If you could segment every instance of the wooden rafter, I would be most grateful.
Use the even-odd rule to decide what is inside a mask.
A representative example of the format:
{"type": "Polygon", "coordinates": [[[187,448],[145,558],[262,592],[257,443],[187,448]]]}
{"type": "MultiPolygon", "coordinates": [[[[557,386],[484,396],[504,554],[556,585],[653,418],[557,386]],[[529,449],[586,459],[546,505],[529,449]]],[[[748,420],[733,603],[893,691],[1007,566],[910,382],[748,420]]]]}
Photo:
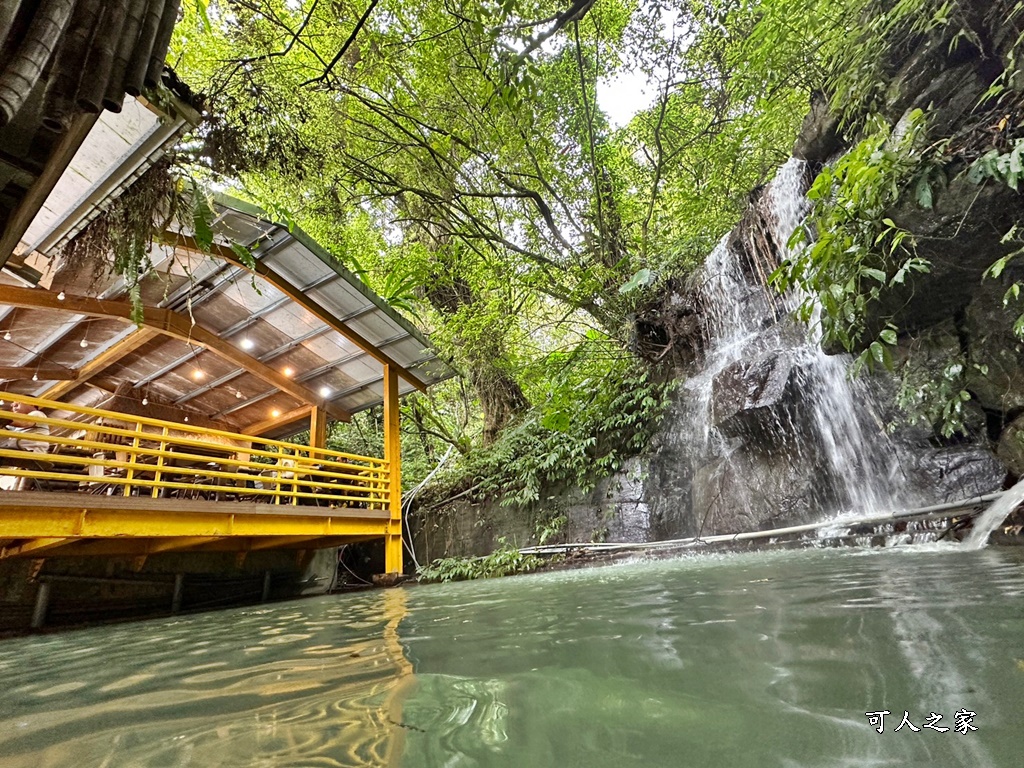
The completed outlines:
{"type": "Polygon", "coordinates": [[[148,328],[141,328],[127,336],[77,369],[76,375],[72,380],[60,382],[46,390],[41,396],[44,399],[56,400],[80,385],[87,382],[149,341],[158,334],[155,330],[148,328]]]}
{"type": "MultiPolygon", "coordinates": [[[[417,389],[426,392],[427,386],[423,381],[313,299],[307,295],[303,291],[262,261],[257,260],[251,265],[241,261],[236,253],[229,248],[215,243],[210,250],[212,254],[228,262],[259,276],[304,309],[349,340],[360,349],[383,365],[391,366],[398,375],[417,389]]],[[[176,248],[196,253],[206,253],[192,237],[176,233],[166,232],[165,237],[167,242],[176,248]]]]}
{"type": "MultiPolygon", "coordinates": [[[[252,357],[201,326],[193,324],[189,317],[167,309],[146,306],[143,310],[142,326],[193,345],[204,348],[257,376],[281,391],[303,402],[324,408],[333,418],[348,421],[352,416],[347,410],[318,398],[311,390],[252,357]]],[[[50,291],[9,286],[0,286],[0,303],[22,308],[55,310],[132,321],[133,306],[125,302],[104,300],[64,293],[62,298],[50,291]]]]}
{"type": "Polygon", "coordinates": [[[305,405],[274,418],[259,421],[239,431],[243,434],[257,436],[263,436],[275,429],[292,425],[298,422],[309,418],[313,407],[305,405]]]}
{"type": "Polygon", "coordinates": [[[0,380],[32,380],[34,376],[38,381],[51,381],[74,382],[78,377],[77,371],[58,365],[0,367],[0,380]]]}

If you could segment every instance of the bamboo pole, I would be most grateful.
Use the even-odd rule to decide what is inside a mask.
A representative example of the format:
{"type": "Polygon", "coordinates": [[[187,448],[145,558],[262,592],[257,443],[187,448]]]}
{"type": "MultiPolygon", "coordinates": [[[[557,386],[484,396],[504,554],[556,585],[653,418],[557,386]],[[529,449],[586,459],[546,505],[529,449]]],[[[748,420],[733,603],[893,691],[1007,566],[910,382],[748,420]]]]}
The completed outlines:
{"type": "Polygon", "coordinates": [[[151,89],[160,83],[164,67],[167,52],[177,18],[180,0],[167,0],[149,57],[147,71],[143,83],[151,89]]]}
{"type": "Polygon", "coordinates": [[[133,96],[137,96],[141,94],[144,81],[148,68],[149,60],[164,8],[168,0],[149,0],[141,25],[138,37],[130,58],[125,77],[124,85],[126,93],[133,96]]]}
{"type": "Polygon", "coordinates": [[[65,37],[55,57],[52,72],[45,96],[43,112],[43,125],[56,132],[65,130],[75,110],[74,102],[83,73],[83,62],[102,10],[101,0],[77,0],[65,37]]]}
{"type": "Polygon", "coordinates": [[[97,113],[104,109],[103,101],[111,75],[115,57],[123,30],[127,12],[128,0],[107,0],[102,22],[97,28],[83,71],[86,75],[82,79],[77,93],[76,102],[79,107],[88,112],[97,113]]]}
{"type": "Polygon", "coordinates": [[[0,76],[0,127],[12,121],[36,85],[43,69],[49,61],[68,24],[75,0],[43,0],[36,12],[25,37],[14,56],[0,76]]]}
{"type": "Polygon", "coordinates": [[[125,95],[125,79],[132,53],[136,47],[143,18],[147,8],[147,0],[129,0],[121,35],[111,69],[110,75],[102,101],[104,108],[117,114],[121,111],[125,95]]]}
{"type": "MultiPolygon", "coordinates": [[[[22,3],[21,0],[6,0],[0,4],[0,48],[2,48],[4,43],[9,35],[14,22],[21,8],[22,3]]],[[[4,64],[0,59],[0,67],[4,64]]]]}

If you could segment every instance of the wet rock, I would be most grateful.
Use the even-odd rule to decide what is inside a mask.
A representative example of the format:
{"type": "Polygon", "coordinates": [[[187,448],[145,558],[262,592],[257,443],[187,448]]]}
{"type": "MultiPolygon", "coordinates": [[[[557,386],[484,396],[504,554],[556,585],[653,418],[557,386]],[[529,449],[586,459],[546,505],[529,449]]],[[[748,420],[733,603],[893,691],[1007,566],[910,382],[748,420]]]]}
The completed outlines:
{"type": "Polygon", "coordinates": [[[945,190],[937,191],[933,210],[924,210],[911,200],[889,214],[900,227],[913,231],[917,240],[917,255],[931,263],[929,272],[884,293],[879,301],[868,306],[868,341],[887,323],[892,320],[904,333],[932,327],[964,312],[984,287],[983,274],[997,259],[1010,253],[1011,245],[1001,242],[1004,235],[1012,227],[1021,207],[1021,196],[1004,185],[990,184],[978,187],[962,176],[953,180],[945,190]]]}
{"type": "Polygon", "coordinates": [[[705,465],[695,471],[691,495],[693,515],[701,536],[767,529],[806,522],[821,510],[835,507],[836,499],[828,495],[834,484],[824,480],[815,467],[799,458],[784,453],[760,454],[739,452],[705,465]]]}
{"type": "Polygon", "coordinates": [[[1001,490],[1006,476],[1006,465],[990,452],[980,447],[965,445],[921,451],[915,455],[915,465],[910,468],[911,478],[930,501],[947,502],[965,499],[1001,490]]]}
{"type": "Polygon", "coordinates": [[[1008,425],[1003,431],[997,444],[997,455],[1007,466],[1010,472],[1019,477],[1024,475],[1024,416],[1019,416],[1008,425]]]}
{"type": "Polygon", "coordinates": [[[793,155],[805,161],[812,166],[823,163],[842,148],[843,141],[839,131],[839,117],[830,110],[827,97],[816,90],[811,96],[810,110],[804,120],[793,150],[793,155]]]}
{"type": "Polygon", "coordinates": [[[792,431],[794,406],[799,401],[798,371],[791,355],[770,353],[750,363],[741,361],[724,369],[713,381],[713,424],[727,437],[745,436],[772,442],[786,430],[792,431]]]}
{"type": "Polygon", "coordinates": [[[997,280],[987,280],[978,290],[966,311],[964,326],[969,365],[967,371],[970,390],[981,405],[988,409],[1007,413],[1024,407],[1024,346],[1013,332],[1013,326],[1021,307],[1004,307],[1002,299],[1007,287],[997,280]]]}

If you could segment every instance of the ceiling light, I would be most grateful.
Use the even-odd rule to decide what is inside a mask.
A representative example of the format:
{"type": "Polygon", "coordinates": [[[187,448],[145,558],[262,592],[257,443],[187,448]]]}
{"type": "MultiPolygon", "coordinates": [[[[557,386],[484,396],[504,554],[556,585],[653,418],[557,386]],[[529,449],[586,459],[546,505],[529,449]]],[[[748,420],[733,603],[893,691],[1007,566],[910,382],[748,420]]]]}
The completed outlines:
{"type": "Polygon", "coordinates": [[[83,338],[80,342],[79,346],[82,348],[87,348],[88,346],[88,342],[87,340],[83,338]]]}
{"type": "Polygon", "coordinates": [[[241,340],[240,344],[243,349],[249,350],[253,349],[255,345],[253,341],[247,337],[246,337],[241,340]]]}
{"type": "Polygon", "coordinates": [[[64,301],[66,297],[66,295],[64,291],[60,291],[57,296],[58,301],[64,301]]]}
{"type": "Polygon", "coordinates": [[[328,386],[322,386],[319,391],[321,397],[326,398],[330,396],[332,391],[328,386]]]}
{"type": "Polygon", "coordinates": [[[148,401],[149,402],[147,397],[143,397],[142,401],[141,401],[143,406],[144,406],[148,405],[148,401]]]}
{"type": "Polygon", "coordinates": [[[271,412],[271,416],[272,418],[276,418],[280,417],[281,413],[279,409],[273,409],[271,412]]]}
{"type": "Polygon", "coordinates": [[[203,379],[205,374],[201,369],[195,369],[192,375],[194,379],[198,381],[203,379]]]}
{"type": "Polygon", "coordinates": [[[184,417],[184,422],[188,422],[189,421],[189,417],[187,416],[184,417]]]}
{"type": "Polygon", "coordinates": [[[241,399],[243,398],[243,394],[239,391],[236,390],[235,395],[236,399],[241,399]]]}
{"type": "Polygon", "coordinates": [[[34,373],[31,380],[35,382],[39,380],[38,374],[36,373],[34,373]]]}
{"type": "Polygon", "coordinates": [[[12,337],[10,331],[7,331],[4,335],[3,337],[5,341],[10,341],[12,337]]]}
{"type": "Polygon", "coordinates": [[[283,374],[287,377],[291,377],[294,373],[294,370],[290,367],[285,367],[283,370],[283,374]]]}

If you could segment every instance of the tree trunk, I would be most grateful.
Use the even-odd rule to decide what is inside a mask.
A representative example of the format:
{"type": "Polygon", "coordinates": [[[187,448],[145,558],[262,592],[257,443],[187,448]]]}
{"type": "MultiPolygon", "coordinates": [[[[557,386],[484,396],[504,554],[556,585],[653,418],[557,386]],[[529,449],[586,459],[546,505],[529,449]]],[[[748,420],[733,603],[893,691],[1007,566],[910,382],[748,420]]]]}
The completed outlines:
{"type": "MultiPolygon", "coordinates": [[[[463,361],[468,368],[469,377],[480,403],[484,418],[484,444],[493,443],[499,432],[517,416],[525,412],[530,404],[518,383],[501,365],[504,354],[504,341],[500,333],[496,333],[484,342],[477,340],[471,344],[456,335],[456,340],[461,348],[463,361]]],[[[463,280],[446,276],[439,279],[425,291],[427,298],[436,311],[450,319],[478,302],[478,298],[470,286],[463,280]]],[[[440,262],[443,258],[441,250],[434,250],[440,262]]]]}
{"type": "Polygon", "coordinates": [[[484,416],[484,428],[483,435],[485,444],[493,443],[502,429],[516,417],[527,410],[530,404],[516,381],[507,373],[489,362],[485,363],[481,362],[469,371],[470,379],[479,399],[484,416]]]}

